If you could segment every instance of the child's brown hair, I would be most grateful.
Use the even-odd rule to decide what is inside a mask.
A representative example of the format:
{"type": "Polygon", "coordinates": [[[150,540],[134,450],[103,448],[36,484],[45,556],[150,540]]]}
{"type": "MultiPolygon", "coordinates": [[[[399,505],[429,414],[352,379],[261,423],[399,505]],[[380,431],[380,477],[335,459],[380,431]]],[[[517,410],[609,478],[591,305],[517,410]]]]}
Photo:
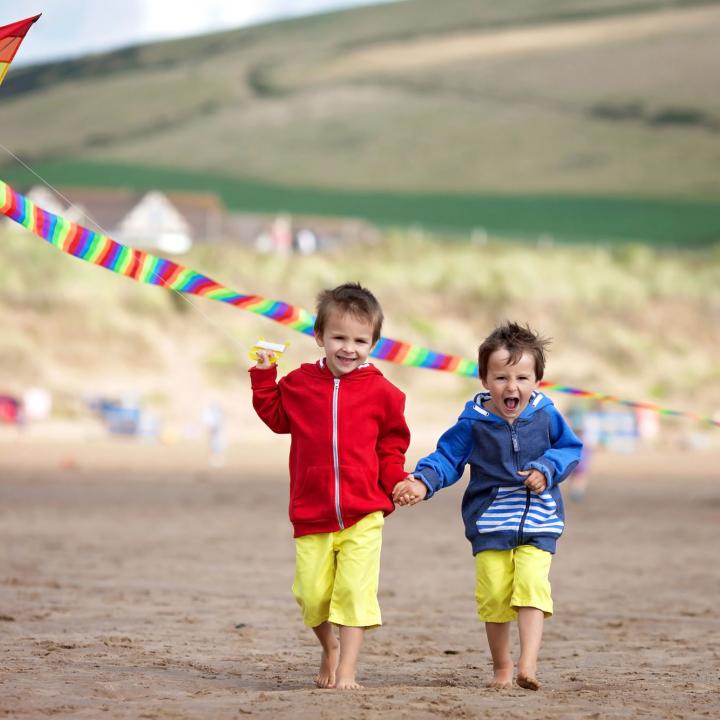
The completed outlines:
{"type": "Polygon", "coordinates": [[[379,302],[371,292],[357,283],[345,283],[333,289],[323,290],[317,297],[317,314],[314,329],[315,335],[322,335],[329,316],[332,311],[337,311],[343,314],[349,313],[357,317],[368,319],[373,329],[373,345],[380,338],[384,316],[379,302]]]}
{"type": "Polygon", "coordinates": [[[543,377],[546,359],[546,350],[550,343],[549,339],[544,338],[530,328],[513,322],[508,322],[497,327],[481,344],[478,351],[478,372],[480,379],[486,380],[489,358],[492,353],[503,348],[507,350],[510,356],[508,365],[517,363],[526,351],[534,356],[536,381],[540,381],[543,377]]]}

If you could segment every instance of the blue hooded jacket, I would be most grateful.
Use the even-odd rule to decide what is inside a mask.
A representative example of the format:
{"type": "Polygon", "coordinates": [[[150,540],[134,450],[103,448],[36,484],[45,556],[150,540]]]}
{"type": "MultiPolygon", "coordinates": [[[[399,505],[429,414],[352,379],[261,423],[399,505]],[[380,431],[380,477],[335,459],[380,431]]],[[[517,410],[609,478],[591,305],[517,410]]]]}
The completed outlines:
{"type": "Polygon", "coordinates": [[[534,392],[525,410],[512,424],[484,409],[482,403],[490,398],[489,393],[481,393],[467,403],[456,424],[442,435],[434,452],[420,460],[413,474],[428,487],[427,500],[439,489],[455,484],[462,475],[467,464],[471,467],[470,480],[462,501],[462,512],[466,536],[471,543],[474,554],[484,550],[504,550],[527,544],[554,553],[557,539],[564,531],[564,508],[558,484],[567,477],[580,460],[582,445],[549,398],[538,392],[534,392]],[[524,486],[524,478],[517,471],[533,469],[541,471],[547,479],[547,487],[542,493],[535,493],[524,486]]]}

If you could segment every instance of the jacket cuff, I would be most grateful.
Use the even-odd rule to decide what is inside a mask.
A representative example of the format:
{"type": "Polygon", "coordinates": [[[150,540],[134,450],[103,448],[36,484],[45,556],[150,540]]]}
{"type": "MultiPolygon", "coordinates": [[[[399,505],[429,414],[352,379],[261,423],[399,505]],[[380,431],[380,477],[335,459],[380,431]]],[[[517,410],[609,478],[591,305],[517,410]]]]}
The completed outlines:
{"type": "Polygon", "coordinates": [[[542,473],[545,476],[548,490],[553,486],[553,474],[550,468],[537,461],[532,461],[527,464],[526,469],[535,469],[542,473]]]}
{"type": "Polygon", "coordinates": [[[250,373],[251,385],[253,389],[272,386],[276,384],[277,372],[277,366],[273,365],[270,369],[261,369],[254,367],[249,368],[248,372],[250,373]]]}
{"type": "Polygon", "coordinates": [[[425,500],[429,500],[433,496],[435,492],[429,480],[423,475],[423,471],[419,471],[415,470],[412,474],[414,478],[422,482],[426,486],[428,491],[424,499],[425,500]]]}

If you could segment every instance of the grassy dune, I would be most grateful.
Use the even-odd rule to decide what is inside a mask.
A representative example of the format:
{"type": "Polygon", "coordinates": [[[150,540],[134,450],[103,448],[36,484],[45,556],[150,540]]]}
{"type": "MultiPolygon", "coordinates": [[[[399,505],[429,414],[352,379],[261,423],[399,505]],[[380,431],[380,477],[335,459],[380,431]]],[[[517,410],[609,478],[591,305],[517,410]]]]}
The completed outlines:
{"type": "MultiPolygon", "coordinates": [[[[720,3],[655,0],[512,0],[494,4],[465,0],[414,0],[126,50],[69,62],[12,70],[1,89],[1,142],[55,185],[106,185],[214,190],[233,209],[363,216],[383,226],[382,243],[319,257],[279,259],[228,246],[196,248],[184,262],[242,292],[253,292],[312,308],[317,290],[352,278],[375,289],[386,310],[388,336],[472,357],[478,342],[496,322],[509,317],[529,322],[554,338],[548,380],[705,413],[720,409],[720,267],[719,98],[716,89],[720,52],[720,3]],[[483,245],[467,242],[476,227],[489,233],[483,245]]],[[[211,391],[246,404],[246,349],[260,336],[291,342],[286,368],[318,354],[312,340],[233,308],[132,283],[57,253],[40,241],[0,226],[0,366],[8,392],[41,383],[55,391],[60,409],[72,414],[84,392],[137,393],[181,417],[211,391]]],[[[476,384],[432,371],[382,366],[430,414],[451,413],[476,384]]],[[[0,175],[20,188],[34,181],[8,156],[0,159],[0,175]]]]}
{"type": "MultiPolygon", "coordinates": [[[[720,256],[714,253],[679,254],[630,245],[620,248],[547,248],[492,242],[480,247],[414,235],[390,234],[374,249],[355,248],[341,254],[282,259],[222,246],[198,248],[185,262],[241,292],[252,292],[312,308],[317,290],[354,278],[375,289],[386,310],[385,335],[470,357],[493,324],[508,317],[528,322],[554,338],[548,380],[638,399],[655,400],[697,412],[712,412],[720,408],[720,372],[716,358],[720,340],[720,256]]],[[[6,391],[40,383],[74,398],[91,389],[118,392],[132,391],[169,405],[192,401],[213,387],[227,397],[246,392],[246,351],[259,336],[291,343],[286,368],[317,356],[313,341],[260,317],[196,297],[187,302],[159,288],[142,286],[60,254],[36,238],[2,229],[0,237],[0,321],[3,327],[0,361],[6,391]]],[[[433,372],[382,364],[383,370],[422,401],[444,407],[471,393],[474,382],[433,372]]]]}

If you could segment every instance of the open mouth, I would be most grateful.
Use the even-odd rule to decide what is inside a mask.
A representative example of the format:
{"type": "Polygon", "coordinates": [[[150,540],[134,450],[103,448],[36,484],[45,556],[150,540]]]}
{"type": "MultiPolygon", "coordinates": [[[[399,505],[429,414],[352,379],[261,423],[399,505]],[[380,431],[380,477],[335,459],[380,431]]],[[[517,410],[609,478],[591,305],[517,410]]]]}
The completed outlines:
{"type": "Polygon", "coordinates": [[[503,400],[504,407],[509,411],[514,411],[518,408],[519,404],[519,398],[514,397],[510,397],[503,400]]]}

